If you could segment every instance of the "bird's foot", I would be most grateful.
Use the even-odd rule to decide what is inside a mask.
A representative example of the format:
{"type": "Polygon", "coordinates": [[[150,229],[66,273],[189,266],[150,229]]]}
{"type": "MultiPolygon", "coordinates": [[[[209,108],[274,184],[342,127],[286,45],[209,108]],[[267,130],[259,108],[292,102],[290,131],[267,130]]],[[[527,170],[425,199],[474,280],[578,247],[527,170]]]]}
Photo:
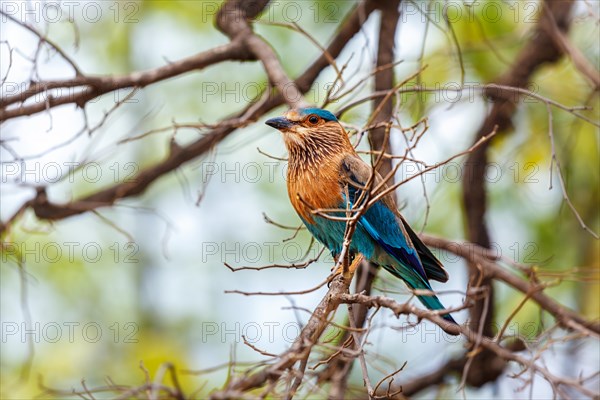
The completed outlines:
{"type": "Polygon", "coordinates": [[[353,277],[356,270],[360,264],[363,258],[362,254],[358,254],[352,258],[350,265],[345,266],[347,265],[341,264],[331,276],[329,283],[336,277],[341,274],[345,280],[350,281],[353,277]]]}

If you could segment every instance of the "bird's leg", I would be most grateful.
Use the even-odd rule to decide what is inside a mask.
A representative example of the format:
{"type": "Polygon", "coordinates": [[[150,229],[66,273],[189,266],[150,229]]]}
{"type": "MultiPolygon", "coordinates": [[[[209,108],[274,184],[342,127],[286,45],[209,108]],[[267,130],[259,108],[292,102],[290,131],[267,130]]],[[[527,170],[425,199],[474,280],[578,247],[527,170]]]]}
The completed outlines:
{"type": "Polygon", "coordinates": [[[362,254],[353,253],[348,255],[348,262],[342,263],[332,275],[334,277],[340,274],[347,280],[351,280],[357,268],[360,264],[363,258],[362,254]]]}
{"type": "Polygon", "coordinates": [[[346,278],[352,279],[353,276],[358,267],[361,263],[363,259],[363,258],[362,254],[358,253],[360,254],[353,254],[353,256],[350,265],[348,266],[346,278]]]}
{"type": "Polygon", "coordinates": [[[342,268],[342,273],[346,279],[349,273],[349,268],[353,261],[355,257],[355,253],[348,251],[346,254],[345,259],[341,266],[342,268]]]}

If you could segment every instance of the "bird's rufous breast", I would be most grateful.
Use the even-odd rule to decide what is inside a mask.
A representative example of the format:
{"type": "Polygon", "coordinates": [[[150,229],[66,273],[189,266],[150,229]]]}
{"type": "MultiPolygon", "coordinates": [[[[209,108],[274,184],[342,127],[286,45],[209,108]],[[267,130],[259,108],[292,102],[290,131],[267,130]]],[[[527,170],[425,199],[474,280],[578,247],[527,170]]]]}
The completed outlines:
{"type": "Polygon", "coordinates": [[[288,192],[292,205],[299,215],[307,222],[312,222],[314,214],[312,211],[319,209],[338,209],[343,202],[339,181],[339,160],[329,160],[329,161],[300,170],[293,174],[288,173],[288,192]]]}

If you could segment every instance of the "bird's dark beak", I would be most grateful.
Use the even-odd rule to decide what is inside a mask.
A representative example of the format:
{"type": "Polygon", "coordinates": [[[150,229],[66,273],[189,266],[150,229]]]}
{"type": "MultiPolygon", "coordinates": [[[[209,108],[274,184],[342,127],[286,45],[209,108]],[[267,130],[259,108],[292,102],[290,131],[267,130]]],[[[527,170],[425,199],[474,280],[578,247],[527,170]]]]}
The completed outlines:
{"type": "Polygon", "coordinates": [[[277,118],[272,118],[266,121],[265,123],[270,126],[276,129],[280,130],[289,128],[293,125],[291,121],[284,117],[275,117],[277,118]]]}

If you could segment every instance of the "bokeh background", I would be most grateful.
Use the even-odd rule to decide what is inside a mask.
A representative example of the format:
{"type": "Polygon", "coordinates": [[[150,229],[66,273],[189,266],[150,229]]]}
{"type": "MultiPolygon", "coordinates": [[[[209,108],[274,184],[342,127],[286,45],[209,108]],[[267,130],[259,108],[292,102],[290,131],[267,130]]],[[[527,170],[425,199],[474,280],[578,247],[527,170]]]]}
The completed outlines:
{"type": "MultiPolygon", "coordinates": [[[[265,156],[286,157],[280,134],[259,121],[229,136],[205,158],[197,159],[156,182],[141,196],[121,201],[115,206],[52,223],[37,220],[29,211],[19,218],[4,237],[0,289],[2,398],[31,398],[43,392],[39,384],[65,390],[106,385],[108,379],[119,384],[137,385],[145,380],[140,361],[153,377],[162,363],[171,362],[179,369],[182,386],[200,399],[225,382],[231,371],[217,367],[233,363],[240,368],[266,358],[244,344],[243,337],[271,354],[281,352],[290,344],[327,288],[300,295],[249,297],[224,291],[298,291],[314,287],[328,275],[333,262],[327,254],[306,269],[274,269],[232,272],[224,265],[257,267],[275,263],[298,263],[319,253],[320,244],[309,249],[310,235],[303,229],[297,234],[265,222],[264,215],[281,224],[296,227],[301,224],[288,202],[285,184],[285,162],[265,156]]],[[[34,194],[34,185],[48,185],[51,199],[63,203],[123,180],[166,156],[171,138],[181,145],[200,137],[202,130],[169,128],[174,123],[214,123],[248,105],[268,83],[259,64],[228,62],[141,89],[114,111],[93,135],[77,135],[83,124],[83,113],[73,106],[58,107],[47,113],[10,121],[1,125],[1,138],[26,161],[16,164],[11,153],[2,147],[1,217],[3,222],[34,194]],[[136,140],[122,141],[159,128],[168,128],[136,140]],[[68,165],[88,165],[69,172],[68,165]],[[57,167],[64,178],[55,183],[57,167]],[[26,184],[13,181],[19,175],[26,184]]],[[[600,314],[599,243],[581,227],[564,202],[556,173],[550,174],[551,147],[546,106],[531,99],[521,102],[514,118],[514,132],[494,142],[488,180],[490,207],[487,216],[495,248],[504,256],[539,267],[557,285],[547,290],[556,300],[595,320],[600,314]]],[[[123,74],[157,67],[229,41],[212,24],[220,2],[190,1],[106,2],[74,2],[70,15],[64,4],[54,9],[44,2],[15,2],[17,17],[37,26],[64,49],[87,74],[123,74]],[[63,10],[56,21],[53,11],[63,10]]],[[[476,4],[457,2],[452,24],[461,51],[466,83],[486,84],[507,69],[535,25],[539,2],[481,1],[476,4]]],[[[450,30],[441,17],[442,1],[403,3],[402,21],[396,35],[398,82],[427,65],[419,77],[408,83],[454,89],[461,83],[461,66],[450,30]],[[425,17],[415,7],[432,10],[425,17]]],[[[399,110],[400,122],[407,127],[427,116],[429,128],[412,157],[433,164],[468,148],[490,105],[479,94],[445,92],[426,95],[403,94],[399,110]]],[[[464,349],[461,341],[446,336],[428,322],[411,329],[399,330],[405,321],[384,313],[376,321],[367,349],[374,381],[408,362],[398,379],[405,380],[431,370],[464,349]]],[[[277,1],[256,21],[255,30],[275,48],[289,76],[297,76],[321,51],[300,33],[269,22],[296,22],[323,44],[334,33],[354,1],[277,1]]],[[[562,110],[554,109],[554,140],[570,198],[590,229],[599,232],[599,129],[562,110]]],[[[404,214],[416,229],[455,240],[464,240],[460,189],[462,158],[403,186],[396,192],[404,214]]],[[[531,91],[568,106],[587,105],[594,109],[583,114],[598,122],[599,97],[567,58],[538,70],[531,91]]],[[[1,75],[9,74],[2,91],[29,78],[38,40],[21,27],[3,18],[0,47],[1,75]],[[10,56],[7,44],[20,50],[10,56]]],[[[550,370],[571,377],[598,371],[600,348],[597,341],[581,340],[557,345],[543,357],[550,370]]],[[[369,76],[375,63],[378,13],[373,13],[337,61],[348,64],[344,77],[349,86],[369,76]]],[[[600,64],[598,2],[578,1],[569,38],[597,69],[600,64]]],[[[466,398],[546,398],[552,394],[549,384],[537,378],[531,392],[519,390],[521,382],[505,377],[480,389],[466,389],[466,398]]],[[[447,306],[460,306],[467,279],[465,263],[448,254],[439,254],[450,274],[450,282],[433,288],[449,291],[441,297],[447,306]]],[[[532,339],[553,320],[529,303],[516,316],[508,329],[532,339]]],[[[73,76],[70,67],[54,54],[42,50],[36,59],[40,76],[49,79],[73,76]]],[[[90,125],[96,124],[128,91],[104,96],[85,106],[90,125]]],[[[497,293],[497,321],[504,321],[523,297],[500,284],[497,293]]],[[[320,75],[306,99],[320,105],[336,75],[330,67],[320,75]]],[[[374,286],[399,300],[409,299],[404,285],[382,274],[374,286]]],[[[355,127],[365,123],[371,108],[366,103],[347,112],[342,120],[355,127]]],[[[372,91],[371,79],[351,95],[327,107],[334,111],[372,91]]],[[[401,155],[407,146],[400,131],[392,131],[392,150],[401,155]]],[[[398,180],[417,172],[418,164],[407,162],[398,171],[398,180]]],[[[458,381],[444,389],[440,397],[455,397],[458,381]]],[[[351,383],[362,386],[360,368],[354,368],[351,383]]],[[[463,323],[468,315],[462,310],[455,318],[463,323]]]]}

